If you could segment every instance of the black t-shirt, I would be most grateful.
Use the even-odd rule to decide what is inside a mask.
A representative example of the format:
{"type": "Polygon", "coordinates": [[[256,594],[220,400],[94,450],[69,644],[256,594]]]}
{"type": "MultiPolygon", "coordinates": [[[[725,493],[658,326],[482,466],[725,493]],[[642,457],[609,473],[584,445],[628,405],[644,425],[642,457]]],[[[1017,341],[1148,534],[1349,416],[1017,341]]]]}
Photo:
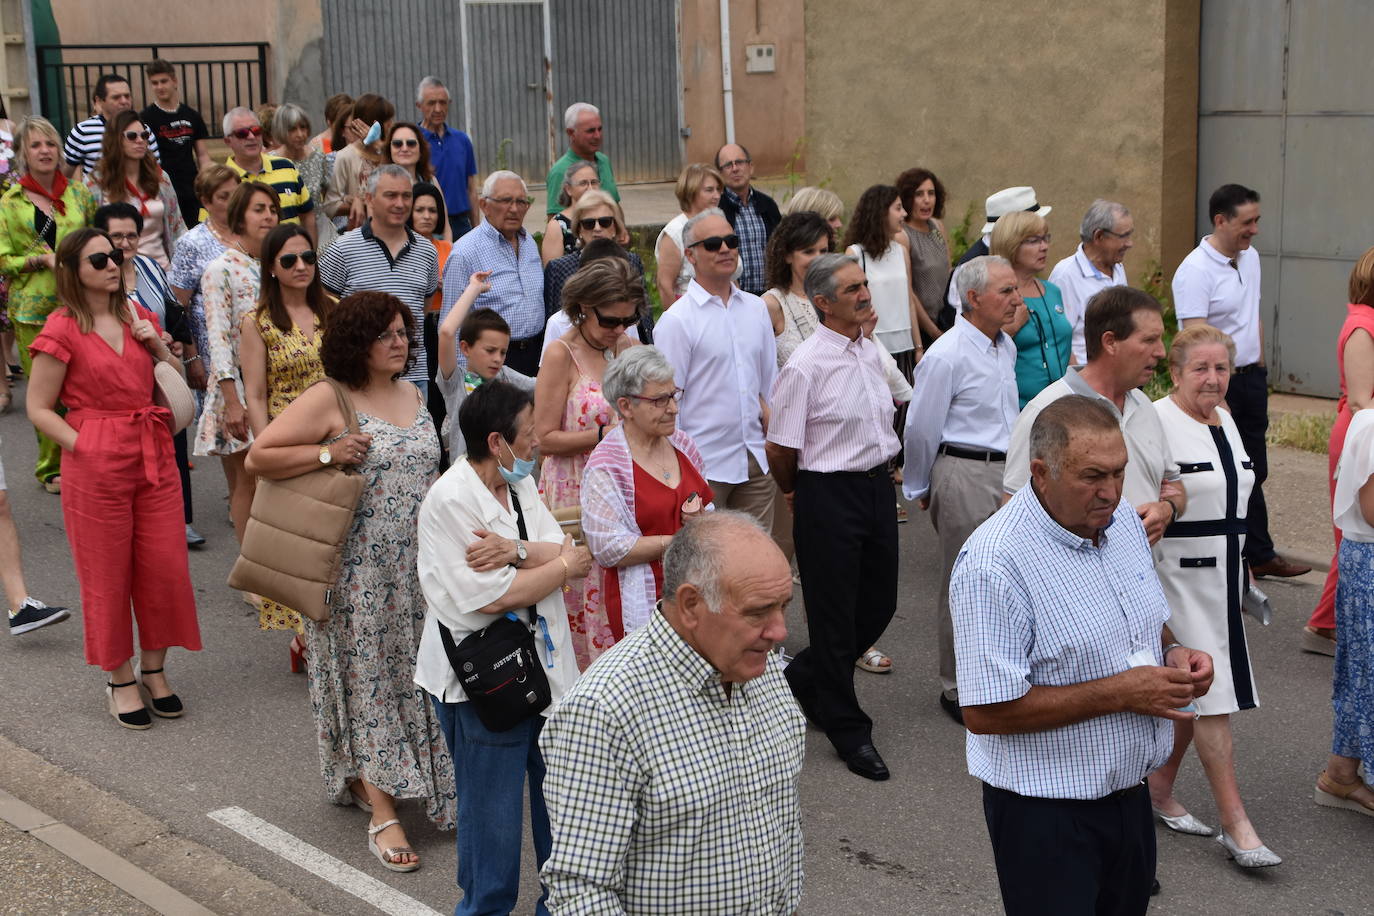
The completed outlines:
{"type": "Polygon", "coordinates": [[[154,132],[160,153],[162,166],[174,184],[188,184],[193,181],[198,169],[195,153],[195,142],[209,138],[207,128],[199,113],[182,102],[175,112],[167,112],[155,104],[149,105],[139,114],[146,127],[154,132]]]}

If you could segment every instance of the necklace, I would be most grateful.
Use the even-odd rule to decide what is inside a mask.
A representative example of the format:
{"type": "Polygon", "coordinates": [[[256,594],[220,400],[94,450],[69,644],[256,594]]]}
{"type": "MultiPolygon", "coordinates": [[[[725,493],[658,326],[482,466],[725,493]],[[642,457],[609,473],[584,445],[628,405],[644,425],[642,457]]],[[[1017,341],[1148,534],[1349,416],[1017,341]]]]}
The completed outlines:
{"type": "MultiPolygon", "coordinates": [[[[676,456],[674,452],[672,462],[666,465],[653,454],[659,442],[667,442],[666,439],[661,438],[654,441],[645,449],[644,460],[655,465],[658,474],[666,484],[671,478],[673,470],[676,464],[676,456]]],[[[627,434],[626,441],[630,446],[633,454],[635,447],[627,434]]],[[[672,450],[671,443],[667,443],[671,452],[672,450]]]]}
{"type": "MultiPolygon", "coordinates": [[[[659,463],[657,459],[655,459],[655,463],[659,465],[659,470],[665,483],[670,480],[672,474],[673,466],[672,464],[666,465],[659,463]]],[[[666,442],[667,440],[665,439],[661,439],[657,441],[666,442]]],[[[671,451],[671,444],[668,445],[671,451]]]]}

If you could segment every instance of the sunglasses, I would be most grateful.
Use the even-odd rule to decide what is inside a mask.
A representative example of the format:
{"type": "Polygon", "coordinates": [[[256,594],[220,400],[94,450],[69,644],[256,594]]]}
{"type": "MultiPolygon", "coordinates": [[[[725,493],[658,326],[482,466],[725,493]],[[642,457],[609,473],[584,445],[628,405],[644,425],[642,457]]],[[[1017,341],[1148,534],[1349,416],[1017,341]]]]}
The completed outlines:
{"type": "Polygon", "coordinates": [[[300,254],[292,253],[281,254],[278,258],[278,264],[285,269],[290,269],[294,267],[298,258],[306,265],[313,266],[317,263],[317,253],[311,249],[300,254]]]}
{"type": "Polygon", "coordinates": [[[262,135],[263,131],[262,126],[252,126],[238,129],[230,132],[230,136],[240,140],[245,140],[251,137],[257,137],[262,135]]]}
{"type": "Polygon", "coordinates": [[[615,223],[614,217],[610,216],[604,216],[593,218],[584,218],[578,221],[580,228],[584,230],[590,230],[598,226],[604,229],[612,227],[615,223]]]}
{"type": "Polygon", "coordinates": [[[589,307],[595,316],[600,327],[607,329],[616,328],[628,328],[636,324],[640,321],[640,317],[637,313],[633,315],[624,317],[610,316],[602,315],[600,311],[595,306],[589,307]]]}
{"type": "Polygon", "coordinates": [[[123,132],[124,139],[131,142],[141,139],[146,142],[151,141],[152,133],[148,128],[141,131],[131,130],[127,130],[123,132]]]}
{"type": "Polygon", "coordinates": [[[99,252],[88,255],[86,259],[95,270],[104,270],[111,261],[117,266],[122,266],[125,256],[123,251],[119,249],[114,249],[109,252],[99,252]]]}
{"type": "Polygon", "coordinates": [[[702,246],[706,251],[714,253],[720,250],[722,244],[732,250],[738,249],[740,242],[738,235],[733,233],[723,236],[712,236],[694,242],[687,247],[702,246]]]}
{"type": "Polygon", "coordinates": [[[391,147],[396,149],[403,148],[418,148],[418,140],[411,138],[396,138],[391,140],[391,147]]]}

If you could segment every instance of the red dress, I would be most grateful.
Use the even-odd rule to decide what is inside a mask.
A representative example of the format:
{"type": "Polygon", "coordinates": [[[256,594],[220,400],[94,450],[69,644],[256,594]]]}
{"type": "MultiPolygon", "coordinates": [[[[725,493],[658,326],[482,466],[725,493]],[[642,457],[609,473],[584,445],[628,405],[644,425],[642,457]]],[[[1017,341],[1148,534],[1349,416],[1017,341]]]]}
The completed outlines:
{"type": "MultiPolygon", "coordinates": [[[[633,462],[635,511],[636,523],[643,537],[674,535],[681,527],[681,507],[693,493],[697,494],[703,506],[712,502],[713,494],[706,481],[691,463],[675,450],[680,479],[677,488],[671,488],[637,464],[633,462]]],[[[617,642],[625,638],[618,575],[608,575],[605,579],[605,602],[608,618],[617,642]]],[[[663,576],[661,559],[650,562],[655,582],[655,598],[662,598],[663,576]]]]}
{"type": "MultiPolygon", "coordinates": [[[[117,353],[97,332],[82,333],[68,310],[61,308],[51,314],[30,350],[47,354],[67,365],[59,400],[68,408],[65,419],[78,433],[74,451],[64,453],[61,497],[64,522],[80,587],[86,660],[109,672],[134,655],[132,607],[138,625],[140,649],[155,650],[176,646],[199,651],[201,644],[186,547],[181,489],[166,409],[153,405],[153,358],[125,324],[122,353],[117,353]]],[[[138,306],[139,316],[158,324],[153,314],[138,306]]]]}

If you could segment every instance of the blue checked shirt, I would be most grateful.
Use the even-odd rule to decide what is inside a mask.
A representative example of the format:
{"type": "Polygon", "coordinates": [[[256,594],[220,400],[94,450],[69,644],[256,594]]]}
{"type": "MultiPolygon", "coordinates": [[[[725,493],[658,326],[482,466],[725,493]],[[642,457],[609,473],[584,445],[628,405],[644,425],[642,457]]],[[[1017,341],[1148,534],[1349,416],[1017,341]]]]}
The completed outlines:
{"type": "Polygon", "coordinates": [[[443,271],[443,294],[440,320],[446,317],[468,284],[470,275],[477,271],[493,271],[490,279],[491,289],[477,297],[472,308],[492,308],[509,324],[513,341],[537,336],[543,331],[545,323],[543,295],[543,266],[535,240],[522,228],[517,235],[518,249],[509,242],[486,220],[454,242],[443,271]]]}
{"type": "Polygon", "coordinates": [[[761,677],[735,685],[727,698],[718,672],[656,612],[645,626],[628,635],[584,673],[547,720],[539,741],[547,769],[543,786],[554,844],[542,870],[550,912],[563,916],[598,914],[793,914],[797,909],[803,886],[803,848],[797,782],[803,759],[805,722],[773,657],[761,677]]]}
{"type": "Polygon", "coordinates": [[[741,273],[737,280],[737,285],[744,290],[760,296],[765,289],[765,251],[768,239],[767,226],[755,206],[755,194],[751,192],[747,203],[743,202],[735,192],[727,188],[722,193],[739,207],[734,229],[740,240],[741,273]]]}
{"type": "MultiPolygon", "coordinates": [[[[1142,524],[1129,503],[1122,499],[1098,546],[1064,529],[1047,514],[1032,486],[1026,486],[973,533],[956,559],[950,586],[960,704],[966,707],[1016,701],[1034,686],[1066,686],[1119,674],[1128,669],[1128,655],[1146,648],[1161,666],[1161,631],[1170,614],[1142,524]]],[[[1167,760],[1173,743],[1169,720],[1123,711],[1032,734],[967,735],[968,772],[987,783],[1025,796],[1089,800],[1135,785],[1167,760]]]]}

